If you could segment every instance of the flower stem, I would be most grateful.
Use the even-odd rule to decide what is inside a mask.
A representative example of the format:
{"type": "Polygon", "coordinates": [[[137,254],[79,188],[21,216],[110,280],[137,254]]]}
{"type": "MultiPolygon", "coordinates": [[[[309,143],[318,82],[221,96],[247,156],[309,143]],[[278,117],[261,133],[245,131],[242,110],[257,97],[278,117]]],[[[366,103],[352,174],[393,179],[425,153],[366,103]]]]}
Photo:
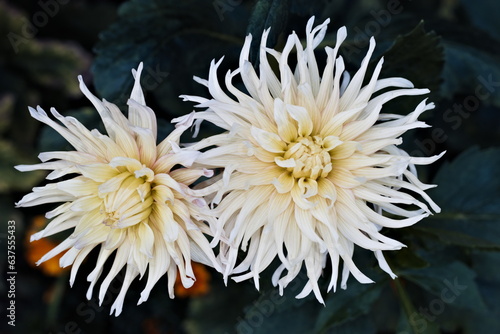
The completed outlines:
{"type": "Polygon", "coordinates": [[[395,286],[397,290],[397,294],[399,298],[403,308],[406,315],[413,334],[419,334],[420,332],[416,326],[417,321],[413,319],[415,316],[420,317],[412,303],[406,291],[402,285],[400,278],[396,278],[394,281],[395,286]]]}

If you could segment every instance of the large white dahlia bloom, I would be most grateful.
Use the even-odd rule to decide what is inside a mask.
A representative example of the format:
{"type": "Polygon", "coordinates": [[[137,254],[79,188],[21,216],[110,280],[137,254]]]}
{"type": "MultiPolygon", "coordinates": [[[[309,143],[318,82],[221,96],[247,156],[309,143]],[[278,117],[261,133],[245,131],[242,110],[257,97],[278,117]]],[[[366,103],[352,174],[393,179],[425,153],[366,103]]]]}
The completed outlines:
{"type": "Polygon", "coordinates": [[[396,97],[429,93],[428,89],[415,89],[410,81],[402,78],[378,79],[383,61],[379,62],[367,84],[362,86],[376,41],[371,38],[368,52],[359,69],[352,77],[345,71],[343,58],[337,53],[346,36],[345,27],[338,30],[335,48],[326,47],[327,62],[321,74],[313,51],[324,38],[329,20],[314,28],[312,17],[307,24],[305,48],[295,33],[290,35],[282,52],[265,47],[269,30],[264,32],[260,45],[259,74],[248,60],[252,36],[246,38],[241,54],[238,68],[225,75],[226,94],[217,80],[217,69],[222,61],[212,62],[208,80],[194,79],[209,88],[212,99],[193,96],[182,96],[205,110],[196,113],[197,123],[206,120],[228,131],[195,143],[191,148],[197,150],[208,149],[196,161],[206,167],[225,167],[216,182],[197,192],[212,201],[227,243],[221,245],[220,257],[225,267],[225,278],[234,273],[236,281],[253,278],[259,288],[259,275],[277,256],[282,263],[273,275],[273,285],[279,285],[281,294],[305,264],[308,280],[298,298],[308,295],[312,290],[319,301],[324,302],[317,282],[329,258],[333,270],[328,290],[336,289],[339,266],[342,260],[341,288],[345,288],[350,273],[361,283],[373,282],[357,268],[352,259],[355,245],[373,251],[381,269],[395,277],[384,258],[382,251],[400,249],[404,244],[380,234],[381,228],[399,228],[412,225],[440,208],[423,191],[433,186],[423,184],[417,179],[415,165],[430,164],[440,157],[421,158],[411,157],[398,147],[403,133],[410,129],[428,127],[425,123],[417,120],[420,114],[434,106],[423,101],[407,116],[381,113],[384,104],[396,97]],[[231,82],[238,74],[248,93],[239,91],[231,82]],[[268,58],[279,65],[274,72],[268,58]],[[238,263],[238,254],[245,257],[238,263]]]}
{"type": "Polygon", "coordinates": [[[200,153],[194,150],[180,149],[178,145],[181,134],[191,126],[192,118],[188,117],[166,138],[157,145],[157,125],[155,113],[146,105],[140,83],[142,64],[133,72],[135,82],[128,104],[128,118],[123,115],[116,105],[97,99],[88,89],[79,76],[81,90],[97,109],[103,121],[107,135],[101,133],[95,129],[90,131],[73,117],[63,117],[52,107],[51,112],[57,123],[39,107],[29,109],[32,117],[50,126],[65,138],[76,150],[68,152],[46,152],[39,154],[40,164],[15,166],[19,171],[44,170],[53,170],[46,178],[52,180],[65,176],[66,180],[35,188],[18,203],[17,207],[27,207],[47,203],[65,202],[45,215],[52,221],[43,230],[33,235],[31,240],[37,240],[72,228],[71,235],[40,259],[39,264],[66,250],[60,261],[62,268],[73,264],[70,279],[71,286],[82,262],[94,247],[100,246],[96,267],[87,277],[90,284],[87,297],[91,298],[94,286],[103,272],[104,264],[116,250],[112,266],[100,286],[99,297],[101,304],[110,284],[125,265],[126,269],[121,290],[111,308],[111,313],[120,314],[126,292],[136,276],[143,276],[149,266],[148,280],[139,300],[139,304],[147,299],[153,286],[166,272],[170,297],[174,298],[174,285],[178,271],[183,285],[187,288],[193,284],[195,279],[190,260],[200,261],[221,269],[204,234],[212,234],[204,221],[213,219],[204,200],[189,194],[188,186],[202,176],[210,176],[212,172],[202,168],[188,168],[200,153]]]}

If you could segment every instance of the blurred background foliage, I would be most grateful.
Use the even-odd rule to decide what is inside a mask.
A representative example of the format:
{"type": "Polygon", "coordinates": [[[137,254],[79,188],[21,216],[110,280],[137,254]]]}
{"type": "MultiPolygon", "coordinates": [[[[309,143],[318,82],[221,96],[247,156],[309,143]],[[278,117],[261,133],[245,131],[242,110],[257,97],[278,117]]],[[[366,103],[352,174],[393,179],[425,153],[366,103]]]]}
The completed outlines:
{"type": "MultiPolygon", "coordinates": [[[[58,0],[24,1],[0,1],[0,180],[2,229],[0,233],[0,244],[6,245],[7,219],[16,220],[17,252],[16,333],[413,333],[496,333],[500,328],[500,179],[497,174],[500,163],[500,22],[500,2],[492,0],[428,0],[416,1],[394,0],[255,0],[251,1],[235,0],[132,0],[126,1],[58,0]],[[169,120],[192,110],[192,105],[180,102],[179,94],[208,95],[204,88],[192,80],[193,75],[206,79],[211,60],[225,56],[220,73],[237,67],[239,51],[248,32],[258,41],[263,28],[272,27],[268,46],[281,48],[292,29],[304,37],[305,23],[314,14],[318,23],[330,17],[330,30],[321,46],[334,45],[337,28],[347,26],[348,38],[341,49],[349,71],[355,71],[367,49],[369,36],[376,36],[377,48],[372,64],[383,55],[385,60],[382,76],[401,76],[412,80],[416,87],[431,87],[430,101],[436,102],[437,108],[422,115],[434,127],[405,134],[403,147],[414,156],[426,156],[448,151],[439,162],[418,170],[423,181],[439,184],[430,194],[444,210],[412,227],[384,232],[409,246],[402,251],[386,253],[389,263],[399,278],[393,281],[379,270],[371,253],[356,250],[356,262],[377,284],[362,285],[351,279],[347,289],[327,294],[325,308],[312,297],[295,299],[306,279],[298,276],[281,297],[270,284],[271,267],[263,273],[260,293],[248,282],[224,285],[219,275],[204,267],[197,268],[197,287],[184,292],[179,286],[174,300],[168,299],[165,277],[159,282],[147,303],[135,306],[142,285],[135,281],[126,297],[123,315],[118,318],[108,316],[110,305],[121,283],[118,278],[102,306],[84,297],[87,287],[84,273],[93,270],[96,253],[83,264],[73,289],[68,287],[68,271],[58,269],[57,261],[36,267],[32,264],[62,237],[29,243],[29,235],[43,227],[49,206],[18,210],[13,205],[34,186],[44,184],[44,173],[19,173],[12,168],[17,164],[35,163],[39,151],[71,149],[59,135],[30,118],[26,106],[54,107],[63,114],[75,116],[90,128],[101,127],[97,114],[79,91],[76,78],[79,73],[98,95],[123,107],[133,84],[130,70],[143,61],[145,66],[142,82],[148,103],[157,113],[163,134],[173,129],[169,120]]],[[[386,106],[388,111],[405,114],[412,111],[418,100],[401,98],[386,106]]],[[[2,318],[0,333],[12,330],[2,318]]],[[[6,284],[2,278],[0,293],[6,296],[6,284]]],[[[201,137],[217,130],[206,126],[201,137]]],[[[251,55],[255,62],[257,49],[254,45],[251,55]]],[[[0,307],[6,309],[3,296],[0,307]]],[[[6,268],[3,255],[0,264],[6,268]]]]}

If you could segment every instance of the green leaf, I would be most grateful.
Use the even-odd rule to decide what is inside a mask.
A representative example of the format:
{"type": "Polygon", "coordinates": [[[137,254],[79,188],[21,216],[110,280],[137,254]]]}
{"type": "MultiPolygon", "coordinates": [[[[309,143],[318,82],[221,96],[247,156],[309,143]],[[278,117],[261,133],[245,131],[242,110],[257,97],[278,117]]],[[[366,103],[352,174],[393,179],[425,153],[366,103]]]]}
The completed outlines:
{"type": "Polygon", "coordinates": [[[33,148],[37,142],[37,129],[42,124],[31,118],[26,106],[49,106],[64,107],[68,102],[68,97],[80,96],[77,76],[86,70],[90,61],[89,54],[74,42],[68,43],[47,38],[42,41],[37,39],[36,32],[30,31],[31,16],[17,10],[5,2],[0,2],[0,35],[4,36],[0,41],[0,109],[0,131],[2,136],[0,140],[0,172],[2,176],[0,183],[0,192],[13,191],[26,191],[41,181],[46,173],[42,171],[22,173],[15,170],[14,165],[38,163],[33,148]]]}
{"type": "MultiPolygon", "coordinates": [[[[384,62],[381,73],[381,77],[403,77],[409,80],[418,88],[427,88],[431,90],[432,94],[438,94],[442,79],[442,73],[444,62],[443,48],[440,37],[433,31],[425,32],[423,20],[410,32],[404,35],[398,36],[391,47],[383,54],[384,62]]],[[[379,60],[371,62],[375,65],[379,60]]]]}
{"type": "Polygon", "coordinates": [[[71,44],[62,43],[58,41],[46,41],[42,42],[34,41],[30,41],[12,61],[12,66],[17,69],[36,85],[54,90],[72,96],[80,96],[80,91],[77,76],[82,73],[88,67],[89,59],[85,51],[79,47],[71,44]]]}
{"type": "Polygon", "coordinates": [[[290,284],[284,291],[283,296],[280,296],[277,288],[272,287],[263,292],[259,298],[255,300],[245,308],[244,318],[239,319],[237,326],[237,333],[246,333],[251,332],[257,334],[278,333],[304,333],[309,332],[314,326],[317,315],[323,307],[316,299],[312,293],[301,300],[294,297],[299,294],[307,280],[306,274],[302,271],[290,284]]]}
{"type": "Polygon", "coordinates": [[[258,0],[252,12],[247,30],[247,34],[252,34],[252,42],[249,60],[252,62],[253,66],[257,68],[259,61],[260,40],[265,29],[271,28],[268,36],[267,45],[269,47],[274,47],[277,41],[278,37],[286,27],[288,12],[288,0],[258,0]]]}
{"type": "Polygon", "coordinates": [[[394,285],[396,289],[400,304],[404,311],[405,312],[401,312],[398,324],[398,331],[401,331],[403,329],[409,329],[409,331],[414,333],[433,334],[439,334],[439,328],[433,322],[429,325],[427,321],[422,314],[417,311],[414,305],[414,300],[411,300],[403,281],[399,277],[394,281],[394,285]]]}
{"type": "Polygon", "coordinates": [[[369,312],[373,303],[378,299],[384,285],[381,280],[377,280],[377,283],[369,284],[362,284],[358,282],[352,282],[346,290],[341,290],[334,293],[330,293],[325,301],[326,307],[320,310],[315,328],[319,333],[323,333],[329,328],[341,325],[349,321],[369,312]]]}
{"type": "MultiPolygon", "coordinates": [[[[320,305],[317,301],[309,301],[304,303],[286,300],[285,303],[291,303],[296,306],[290,308],[285,311],[278,308],[265,297],[262,299],[257,300],[255,305],[250,307],[245,313],[245,317],[240,320],[236,328],[238,334],[242,334],[250,332],[257,334],[261,334],[274,333],[278,334],[297,333],[307,333],[314,325],[314,321],[317,315],[320,305]]],[[[275,299],[279,302],[283,299],[275,299]]]]}
{"type": "Polygon", "coordinates": [[[500,191],[500,179],[497,175],[497,167],[500,163],[500,149],[496,148],[481,150],[473,148],[460,155],[453,162],[444,164],[433,181],[438,187],[429,191],[430,195],[442,209],[442,213],[429,217],[417,225],[414,229],[435,235],[444,242],[472,248],[491,248],[498,249],[500,245],[500,191]]]}
{"type": "Polygon", "coordinates": [[[0,95],[0,119],[2,120],[0,123],[0,134],[4,132],[10,125],[11,118],[14,105],[15,98],[14,98],[13,94],[6,94],[4,95],[0,95]]]}
{"type": "Polygon", "coordinates": [[[399,276],[407,279],[424,289],[435,295],[442,304],[464,309],[471,310],[475,312],[486,312],[487,308],[484,302],[475,279],[476,275],[474,271],[464,264],[457,261],[446,264],[441,264],[427,268],[399,271],[399,276]]]}
{"type": "MultiPolygon", "coordinates": [[[[434,128],[421,131],[420,142],[418,145],[419,149],[426,154],[433,154],[432,151],[440,152],[439,150],[446,149],[452,154],[458,154],[465,151],[470,148],[472,143],[481,147],[489,147],[493,143],[500,143],[500,131],[498,131],[498,124],[500,124],[500,113],[497,107],[488,103],[484,104],[473,95],[459,95],[453,100],[442,100],[438,106],[439,109],[430,113],[433,117],[429,123],[434,128]]],[[[474,92],[477,87],[483,87],[476,91],[481,94],[488,92],[485,87],[473,82],[470,84],[476,84],[476,87],[470,87],[470,92],[474,92]]],[[[414,149],[416,142],[413,142],[414,149]]]]}
{"type": "Polygon", "coordinates": [[[327,18],[343,7],[345,7],[346,0],[318,0],[314,1],[306,0],[290,0],[290,12],[292,13],[308,19],[309,17],[314,16],[318,18],[318,22],[323,21],[327,18]]]}
{"type": "Polygon", "coordinates": [[[191,299],[188,310],[188,316],[185,325],[187,332],[194,334],[200,333],[207,334],[232,333],[236,332],[235,328],[238,328],[237,324],[244,316],[244,307],[257,299],[258,293],[252,285],[243,283],[235,284],[230,283],[227,287],[223,285],[222,280],[217,277],[217,280],[213,280],[209,294],[191,299]]]}
{"type": "Polygon", "coordinates": [[[500,20],[498,20],[498,14],[500,11],[500,3],[496,0],[484,0],[480,1],[468,0],[461,0],[462,5],[465,7],[465,13],[477,27],[479,27],[492,36],[500,40],[500,20]]]}
{"type": "Polygon", "coordinates": [[[20,172],[14,169],[14,165],[27,164],[31,164],[40,163],[33,156],[29,155],[25,152],[21,151],[11,142],[4,140],[0,140],[0,175],[2,175],[0,182],[0,193],[5,193],[9,191],[26,191],[31,189],[34,185],[42,180],[46,174],[44,171],[37,171],[26,173],[20,172]]]}
{"type": "Polygon", "coordinates": [[[353,320],[348,321],[336,326],[329,328],[324,334],[374,334],[378,332],[376,327],[372,320],[368,315],[364,315],[353,320]]]}
{"type": "MultiPolygon", "coordinates": [[[[430,227],[416,225],[413,229],[436,238],[445,244],[451,245],[455,245],[463,247],[476,248],[496,250],[500,250],[500,245],[493,242],[488,241],[482,238],[471,236],[465,233],[460,232],[447,229],[430,227]]],[[[449,218],[454,219],[459,219],[463,218],[462,215],[450,215],[449,218]]],[[[443,218],[447,216],[444,214],[439,216],[443,218]]]]}
{"type": "Polygon", "coordinates": [[[481,105],[492,105],[500,106],[500,97],[497,93],[500,86],[498,79],[500,75],[500,41],[493,38],[486,34],[481,30],[469,25],[443,24],[439,26],[439,32],[443,35],[445,52],[445,67],[443,73],[444,79],[442,87],[442,96],[447,99],[460,98],[459,103],[464,104],[466,100],[476,98],[481,102],[481,105]]]}
{"type": "MultiPolygon", "coordinates": [[[[24,80],[23,84],[31,88],[41,89],[38,86],[45,90],[56,90],[59,96],[67,94],[74,95],[79,94],[77,75],[87,69],[90,62],[89,54],[75,43],[68,43],[47,39],[41,41],[35,38],[36,34],[30,35],[29,25],[25,22],[30,21],[28,15],[13,8],[3,2],[0,5],[0,32],[5,38],[0,39],[0,54],[2,54],[2,62],[0,62],[0,73],[2,67],[6,67],[6,75],[13,75],[24,80]]],[[[0,91],[22,89],[25,94],[27,87],[17,87],[10,81],[0,83],[0,91]]],[[[36,29],[33,25],[32,29],[36,29]]]]}
{"type": "Polygon", "coordinates": [[[479,288],[486,303],[488,308],[488,313],[484,314],[468,314],[462,318],[464,322],[465,333],[469,334],[478,333],[484,333],[488,332],[493,328],[500,328],[500,306],[498,302],[500,295],[500,272],[498,269],[500,265],[500,252],[494,252],[478,251],[474,250],[471,255],[472,261],[472,267],[478,276],[476,280],[480,283],[479,288]]]}
{"type": "MultiPolygon", "coordinates": [[[[498,284],[500,288],[500,270],[496,270],[500,267],[500,252],[492,252],[480,250],[474,250],[471,255],[472,261],[472,266],[474,270],[478,275],[478,279],[485,282],[498,284]]],[[[500,310],[500,304],[496,307],[500,310]]]]}
{"type": "MultiPolygon", "coordinates": [[[[380,75],[380,78],[396,77],[402,77],[411,81],[416,88],[427,88],[430,90],[429,99],[435,101],[439,98],[439,92],[442,79],[442,74],[444,63],[443,47],[441,42],[441,38],[433,31],[427,32],[424,28],[424,24],[422,20],[420,23],[409,32],[403,35],[398,35],[390,47],[379,57],[372,60],[370,66],[372,72],[379,61],[383,57],[384,61],[380,75]]],[[[388,113],[403,114],[405,115],[412,111],[427,96],[413,96],[390,101],[384,105],[384,112],[388,113]]],[[[365,76],[365,82],[366,84],[371,76],[365,76]]],[[[380,40],[376,41],[380,44],[380,40]]]]}
{"type": "Polygon", "coordinates": [[[407,269],[424,268],[430,265],[429,263],[417,254],[411,250],[417,246],[409,245],[409,247],[400,249],[396,252],[389,252],[385,255],[387,260],[392,268],[396,269],[407,269]]]}
{"type": "MultiPolygon", "coordinates": [[[[246,3],[237,4],[224,1],[208,1],[190,0],[181,2],[170,0],[165,1],[143,0],[130,0],[120,7],[118,21],[100,35],[101,40],[95,47],[97,54],[93,67],[96,88],[102,96],[111,101],[124,105],[129,97],[133,80],[130,69],[136,68],[140,62],[144,62],[144,69],[141,82],[144,90],[151,92],[161,108],[157,112],[162,111],[167,113],[168,118],[190,112],[192,108],[190,104],[182,103],[179,94],[205,95],[207,89],[193,80],[193,74],[206,79],[211,60],[226,56],[224,64],[232,63],[237,64],[239,52],[244,40],[245,26],[241,22],[247,21],[248,9],[246,3]]],[[[152,98],[147,97],[149,105],[152,98]]]]}
{"type": "Polygon", "coordinates": [[[445,97],[452,97],[456,94],[461,94],[468,96],[472,94],[483,103],[500,106],[500,94],[498,94],[500,73],[500,56],[496,53],[492,53],[485,50],[462,43],[458,43],[454,41],[447,41],[444,43],[446,63],[443,74],[446,79],[443,83],[442,88],[442,95],[445,97]]]}

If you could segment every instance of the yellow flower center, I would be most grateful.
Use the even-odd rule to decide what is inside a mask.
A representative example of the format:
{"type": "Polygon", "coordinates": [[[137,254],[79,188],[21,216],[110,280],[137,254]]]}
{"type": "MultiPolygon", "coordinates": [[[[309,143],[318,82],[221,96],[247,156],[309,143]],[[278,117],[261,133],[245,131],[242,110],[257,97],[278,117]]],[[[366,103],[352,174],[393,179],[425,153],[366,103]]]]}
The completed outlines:
{"type": "Polygon", "coordinates": [[[293,177],[298,178],[310,178],[315,180],[319,177],[326,177],[332,169],[331,157],[328,150],[326,149],[322,138],[318,136],[309,136],[305,137],[299,137],[296,142],[289,143],[283,156],[284,160],[295,159],[295,167],[288,167],[287,170],[292,173],[293,177]]]}
{"type": "Polygon", "coordinates": [[[99,187],[100,192],[99,196],[103,199],[103,203],[101,207],[101,212],[104,216],[103,223],[112,228],[124,228],[135,225],[143,221],[147,221],[152,209],[153,199],[151,192],[152,185],[151,184],[154,179],[154,172],[143,165],[138,169],[134,170],[133,166],[115,166],[120,173],[99,187]]]}

